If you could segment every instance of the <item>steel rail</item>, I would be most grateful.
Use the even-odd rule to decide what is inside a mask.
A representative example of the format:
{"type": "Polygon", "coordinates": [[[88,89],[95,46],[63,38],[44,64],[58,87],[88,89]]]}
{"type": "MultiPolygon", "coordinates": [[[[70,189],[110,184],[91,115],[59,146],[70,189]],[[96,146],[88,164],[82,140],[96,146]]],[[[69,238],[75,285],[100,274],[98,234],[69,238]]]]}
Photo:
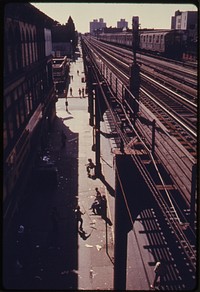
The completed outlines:
{"type": "MultiPolygon", "coordinates": [[[[124,109],[123,105],[121,104],[123,110],[125,115],[135,134],[148,152],[150,156],[158,175],[163,186],[167,196],[170,203],[170,207],[165,200],[162,195],[156,188],[152,179],[147,173],[141,160],[136,156],[131,155],[132,158],[134,162],[137,166],[142,176],[154,195],[154,197],[163,212],[169,223],[174,232],[179,240],[180,244],[182,245],[182,249],[185,246],[180,243],[183,239],[187,243],[187,247],[193,255],[195,258],[195,251],[191,248],[190,243],[182,230],[182,226],[185,224],[180,221],[180,220],[175,207],[172,201],[169,193],[165,187],[165,184],[163,180],[159,170],[156,165],[156,162],[150,150],[146,145],[133,126],[127,114],[124,109]],[[172,217],[168,218],[170,217],[166,214],[171,214],[171,207],[173,208],[174,212],[176,215],[174,219],[172,217]],[[177,229],[181,234],[181,238],[177,233],[177,229]],[[170,219],[173,219],[172,223],[170,219]],[[177,219],[179,223],[178,225],[177,223],[177,219]]],[[[121,133],[121,131],[118,125],[116,123],[116,128],[121,138],[125,137],[124,142],[128,143],[127,137],[121,133]]],[[[187,221],[183,213],[182,214],[182,215],[185,219],[186,223],[187,221]]],[[[189,260],[190,259],[190,255],[187,255],[189,260]]],[[[112,110],[110,107],[110,112],[111,114],[112,110]]],[[[130,110],[132,110],[131,107],[130,110]]]]}
{"type": "Polygon", "coordinates": [[[180,99],[187,104],[189,104],[192,108],[196,108],[197,110],[197,104],[194,103],[188,100],[182,96],[173,91],[160,83],[150,77],[143,73],[140,73],[141,75],[142,76],[155,84],[159,87],[165,90],[166,91],[167,91],[175,96],[180,99]]]}
{"type": "Polygon", "coordinates": [[[152,96],[148,93],[147,92],[144,88],[140,88],[141,92],[142,92],[146,95],[156,104],[171,117],[179,124],[188,132],[194,137],[197,138],[197,133],[195,132],[186,125],[177,117],[173,114],[166,108],[162,105],[152,96]]]}
{"type": "MultiPolygon", "coordinates": [[[[176,122],[187,131],[194,137],[196,138],[197,136],[197,134],[184,123],[178,118],[171,114],[169,110],[168,110],[164,107],[157,101],[155,103],[164,111],[169,115],[171,116],[171,118],[175,119],[176,122]]],[[[104,57],[103,58],[102,55],[98,57],[102,59],[114,72],[117,72],[117,75],[124,79],[126,79],[126,84],[128,84],[129,76],[128,78],[127,73],[124,73],[115,66],[114,65],[114,64],[109,61],[104,57]]],[[[160,84],[156,82],[152,79],[147,76],[147,78],[153,82],[154,82],[159,85],[161,85],[160,84]]],[[[126,66],[127,69],[128,67],[128,65],[123,63],[122,61],[119,62],[126,66]]],[[[196,107],[196,105],[192,103],[191,102],[192,106],[196,107]]],[[[117,61],[118,61],[115,57],[113,58],[117,61]]],[[[149,98],[152,96],[148,95],[149,98]]],[[[111,56],[109,55],[108,55],[109,57],[111,56]]],[[[166,87],[162,86],[163,87],[165,88],[166,87]]],[[[169,89],[167,88],[166,88],[167,90],[169,89]]],[[[143,75],[145,76],[144,73],[143,75]]],[[[174,95],[174,92],[173,93],[174,95]]],[[[186,101],[187,103],[187,100],[186,101]]],[[[141,107],[141,104],[140,105],[141,107]]]]}
{"type": "MultiPolygon", "coordinates": [[[[143,54],[142,54],[138,52],[137,54],[137,58],[139,57],[142,63],[150,64],[154,64],[154,66],[159,66],[159,65],[168,70],[170,69],[173,72],[175,72],[183,74],[183,73],[188,76],[192,81],[193,79],[192,75],[193,77],[194,75],[197,79],[197,72],[191,69],[186,68],[182,65],[186,63],[183,63],[173,60],[165,58],[163,61],[163,58],[158,60],[158,57],[154,55],[150,56],[143,54]],[[178,65],[179,67],[176,66],[178,65]]],[[[108,48],[117,54],[120,54],[121,56],[130,58],[131,62],[133,61],[132,50],[133,49],[127,49],[114,45],[110,43],[105,43],[101,41],[93,39],[93,43],[98,43],[105,48],[108,48]]]]}
{"type": "MultiPolygon", "coordinates": [[[[195,132],[184,123],[177,117],[168,110],[160,103],[154,98],[147,93],[144,89],[140,89],[163,110],[180,125],[191,135],[196,138],[197,138],[197,133],[195,132]]],[[[140,73],[141,75],[158,86],[171,93],[191,106],[191,107],[196,108],[197,108],[197,105],[192,102],[189,101],[183,97],[169,89],[153,79],[142,73],[140,73]]],[[[127,82],[129,78],[127,75],[128,74],[123,73],[110,62],[106,59],[103,56],[104,61],[108,64],[109,64],[112,69],[113,67],[115,71],[116,71],[121,75],[127,78],[127,82]]],[[[122,61],[116,60],[119,62],[124,65],[122,61]]],[[[126,65],[127,67],[129,66],[127,65],[126,65]]]]}
{"type": "MultiPolygon", "coordinates": [[[[189,105],[193,108],[197,108],[197,104],[194,103],[190,101],[181,95],[175,92],[169,88],[160,83],[152,78],[143,73],[140,72],[140,75],[147,79],[161,88],[165,91],[169,92],[169,93],[174,95],[174,96],[188,105],[189,105]]],[[[114,53],[114,57],[113,55],[111,56],[110,52],[107,48],[107,54],[103,49],[98,47],[96,43],[94,44],[98,51],[101,51],[101,56],[106,54],[106,55],[117,63],[119,63],[125,71],[124,72],[130,68],[130,63],[127,64],[126,59],[127,58],[121,58],[123,59],[119,60],[117,53],[114,53]]],[[[127,74],[126,72],[125,74],[127,74]]]]}
{"type": "MultiPolygon", "coordinates": [[[[194,258],[196,258],[195,251],[191,248],[190,243],[185,235],[182,230],[182,228],[179,223],[178,226],[175,217],[172,223],[170,219],[171,218],[168,218],[167,211],[170,212],[169,206],[166,205],[165,201],[163,204],[162,201],[162,194],[160,197],[160,194],[159,197],[161,200],[161,202],[157,200],[159,196],[156,196],[156,200],[163,211],[165,215],[165,217],[169,219],[168,220],[169,223],[176,236],[176,237],[179,241],[179,243],[182,247],[185,252],[186,255],[190,261],[194,268],[196,268],[192,260],[191,262],[191,255],[189,255],[184,244],[182,244],[183,239],[186,244],[188,249],[189,249],[190,253],[192,253],[194,258]],[[179,233],[176,232],[179,231],[179,233]],[[164,211],[163,209],[164,206],[164,211]]],[[[138,165],[140,172],[142,171],[143,172],[143,176],[146,182],[146,179],[149,181],[149,178],[151,182],[151,179],[146,172],[143,165],[141,165],[141,160],[139,166],[136,160],[135,157],[132,156],[133,160],[135,161],[136,165],[138,165]],[[142,166],[142,170],[141,168],[142,166]]],[[[108,102],[109,101],[107,101],[108,105],[108,108],[114,120],[115,121],[115,117],[113,111],[110,106],[108,102]]],[[[157,193],[156,194],[158,195],[158,190],[155,188],[154,184],[150,183],[151,187],[150,186],[151,191],[153,186],[154,191],[153,194],[157,193]]],[[[116,126],[116,128],[119,134],[120,135],[124,138],[120,129],[116,122],[115,122],[116,126]]],[[[102,92],[103,90],[100,81],[99,82],[101,92],[106,100],[107,100],[106,95],[102,92]]],[[[97,72],[99,70],[98,66],[97,68],[97,72]]],[[[133,130],[135,131],[134,127],[133,130]]],[[[145,143],[144,146],[146,147],[145,143]]],[[[128,138],[126,137],[125,137],[126,139],[128,138]]],[[[148,183],[147,183],[148,185],[150,184],[148,183]]],[[[123,106],[122,107],[124,110],[123,106]]]]}
{"type": "MultiPolygon", "coordinates": [[[[174,206],[173,208],[175,213],[176,213],[176,218],[179,218],[178,213],[177,215],[175,208],[174,210],[174,206]]],[[[164,187],[165,187],[165,185],[163,181],[162,182],[162,177],[160,177],[160,179],[164,187]]],[[[171,199],[169,194],[167,191],[167,195],[169,199],[170,201],[171,199]]],[[[146,145],[145,144],[144,144],[146,148],[148,151],[149,153],[150,151],[146,145]]],[[[128,117],[125,111],[124,112],[125,113],[127,120],[128,118],[128,117]]],[[[171,202],[171,206],[173,206],[173,205],[172,200],[171,202]]],[[[138,137],[139,138],[137,131],[136,134],[138,137]]],[[[140,139],[142,142],[143,143],[142,139],[140,137],[140,139]]],[[[158,168],[157,170],[158,174],[159,172],[158,168]]],[[[131,122],[129,121],[130,126],[131,124],[131,122]]],[[[157,167],[155,163],[155,165],[156,169],[157,167]]],[[[130,109],[131,111],[133,110],[131,109],[130,109]]],[[[124,111],[123,107],[122,108],[124,111]]]]}

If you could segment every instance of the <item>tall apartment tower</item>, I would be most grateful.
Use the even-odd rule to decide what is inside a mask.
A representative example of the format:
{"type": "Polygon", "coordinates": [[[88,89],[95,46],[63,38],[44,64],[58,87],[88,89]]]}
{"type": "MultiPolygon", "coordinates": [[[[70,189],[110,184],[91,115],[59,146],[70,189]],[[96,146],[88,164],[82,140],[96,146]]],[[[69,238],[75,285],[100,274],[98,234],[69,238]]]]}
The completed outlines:
{"type": "Polygon", "coordinates": [[[100,18],[99,21],[96,19],[95,19],[91,22],[90,23],[90,34],[94,35],[96,31],[106,27],[106,24],[103,20],[103,18],[100,18]]]}
{"type": "Polygon", "coordinates": [[[117,21],[117,28],[123,28],[121,29],[125,28],[128,28],[128,22],[124,20],[126,19],[121,19],[120,21],[117,21]]]}

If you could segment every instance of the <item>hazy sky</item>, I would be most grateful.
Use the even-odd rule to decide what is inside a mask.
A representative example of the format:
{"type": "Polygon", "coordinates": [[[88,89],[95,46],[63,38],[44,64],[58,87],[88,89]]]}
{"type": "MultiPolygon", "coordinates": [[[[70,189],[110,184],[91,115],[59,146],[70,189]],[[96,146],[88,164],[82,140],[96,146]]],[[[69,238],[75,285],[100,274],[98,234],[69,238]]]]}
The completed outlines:
{"type": "Polygon", "coordinates": [[[177,10],[184,11],[197,11],[197,7],[195,5],[187,4],[149,4],[145,3],[141,4],[115,3],[61,3],[34,3],[30,3],[41,11],[61,24],[65,24],[68,20],[69,16],[71,16],[74,22],[76,31],[83,33],[89,32],[89,23],[95,19],[103,18],[107,25],[107,27],[111,26],[116,27],[118,22],[121,18],[128,21],[128,27],[132,29],[132,16],[139,16],[139,22],[142,28],[164,28],[169,29],[171,26],[171,18],[177,10]]]}

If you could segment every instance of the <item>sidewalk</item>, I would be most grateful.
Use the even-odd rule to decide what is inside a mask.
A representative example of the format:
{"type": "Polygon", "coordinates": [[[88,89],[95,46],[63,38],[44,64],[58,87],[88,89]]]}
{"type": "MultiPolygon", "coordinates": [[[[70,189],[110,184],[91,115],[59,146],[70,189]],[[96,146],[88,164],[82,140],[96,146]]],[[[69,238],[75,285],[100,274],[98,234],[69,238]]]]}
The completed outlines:
{"type": "MultiPolygon", "coordinates": [[[[94,157],[95,153],[92,149],[93,140],[92,135],[92,128],[89,124],[88,103],[87,98],[80,98],[78,94],[79,88],[85,88],[85,83],[82,83],[82,78],[84,78],[82,57],[75,62],[70,65],[70,75],[73,75],[73,79],[69,85],[72,88],[73,96],[77,98],[71,98],[68,94],[69,111],[72,115],[67,115],[67,119],[62,122],[73,132],[78,134],[78,201],[82,211],[86,213],[83,216],[83,229],[85,232],[85,236],[79,236],[78,243],[79,248],[78,253],[78,289],[91,290],[110,290],[113,286],[113,263],[112,263],[114,254],[113,247],[113,226],[106,225],[104,220],[98,215],[94,215],[90,207],[94,200],[96,194],[95,189],[97,186],[102,195],[106,195],[108,204],[108,216],[113,224],[114,219],[111,214],[110,208],[110,204],[113,199],[109,194],[103,183],[99,179],[95,179],[88,178],[85,165],[88,163],[88,157],[95,161],[94,157]],[[106,234],[106,227],[107,229],[107,237],[106,234]]],[[[64,102],[62,99],[57,102],[57,117],[63,117],[63,113],[62,109],[64,102]]],[[[112,174],[110,176],[113,184],[112,174]]],[[[102,171],[104,171],[104,167],[102,166],[102,171]]],[[[70,138],[67,142],[70,143],[70,138]]]]}

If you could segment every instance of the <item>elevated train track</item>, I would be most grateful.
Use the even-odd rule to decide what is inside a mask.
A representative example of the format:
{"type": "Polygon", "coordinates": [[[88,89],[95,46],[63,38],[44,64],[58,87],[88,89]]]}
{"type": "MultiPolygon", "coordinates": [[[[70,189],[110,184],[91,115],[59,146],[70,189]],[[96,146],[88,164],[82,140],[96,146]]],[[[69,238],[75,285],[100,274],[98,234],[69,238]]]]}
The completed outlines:
{"type": "MultiPolygon", "coordinates": [[[[179,140],[181,140],[181,135],[183,138],[183,145],[185,145],[188,150],[192,143],[193,144],[191,152],[196,156],[196,136],[197,114],[197,103],[190,100],[196,100],[197,91],[187,87],[189,92],[186,97],[176,91],[182,91],[183,85],[176,82],[176,90],[172,85],[172,79],[166,81],[165,76],[159,77],[159,82],[155,78],[158,78],[157,74],[155,77],[155,72],[153,72],[153,75],[141,73],[141,101],[143,102],[144,95],[146,100],[144,101],[148,108],[148,103],[147,98],[153,100],[157,100],[156,104],[160,111],[162,108],[162,112],[166,107],[166,111],[163,115],[166,119],[166,112],[171,119],[172,120],[171,125],[172,130],[171,133],[174,131],[174,122],[179,125],[176,128],[176,137],[179,131],[179,140]],[[189,134],[188,141],[188,145],[186,145],[186,138],[189,134]],[[171,88],[166,86],[169,82],[171,88]],[[160,83],[161,78],[163,83],[160,83]],[[143,94],[148,91],[148,94],[143,94]],[[184,133],[185,130],[187,134],[184,133]]],[[[129,80],[130,60],[133,61],[129,56],[128,61],[123,55],[123,59],[119,57],[116,52],[111,55],[110,46],[106,49],[103,45],[103,49],[101,46],[100,53],[105,57],[112,67],[116,74],[119,74],[123,80],[124,84],[128,85],[129,80]],[[117,73],[117,68],[120,68],[120,72],[117,73]],[[113,65],[116,63],[116,66],[113,65]]],[[[99,48],[95,40],[95,45],[98,51],[99,48]]],[[[169,127],[169,121],[168,123],[168,129],[169,127]]],[[[161,116],[161,113],[158,114],[161,116]]]]}
{"type": "Polygon", "coordinates": [[[134,99],[127,87],[129,78],[118,66],[129,68],[129,66],[120,61],[120,65],[116,66],[108,53],[105,58],[105,54],[88,41],[88,39],[83,39],[85,53],[92,64],[93,69],[100,75],[99,84],[108,84],[109,91],[104,92],[104,86],[100,86],[105,101],[109,110],[110,122],[113,128],[111,132],[116,134],[116,144],[119,149],[123,143],[125,152],[129,153],[133,153],[132,158],[143,176],[164,216],[168,226],[188,261],[191,271],[195,274],[196,259],[195,236],[195,231],[190,226],[190,217],[192,210],[190,209],[191,197],[191,187],[193,182],[191,180],[193,167],[196,163],[195,159],[196,155],[195,146],[191,153],[184,148],[175,137],[171,136],[171,129],[167,129],[162,123],[143,103],[139,102],[140,110],[134,126],[133,127],[132,110],[128,102],[124,97],[125,93],[134,99]],[[153,121],[156,121],[156,149],[154,154],[152,151],[152,127],[153,121]],[[167,181],[164,177],[168,177],[167,181]],[[108,94],[110,97],[108,101],[108,94]],[[190,238],[188,239],[188,233],[190,238]]]}
{"type": "MultiPolygon", "coordinates": [[[[137,58],[140,65],[141,72],[147,74],[155,79],[163,80],[166,84],[170,84],[171,88],[177,90],[188,97],[195,102],[197,97],[197,70],[189,69],[183,66],[177,65],[174,63],[163,61],[154,57],[150,57],[137,53],[137,58]],[[162,74],[162,78],[161,76],[160,72],[162,74]]],[[[106,51],[113,58],[115,57],[116,59],[121,61],[125,64],[131,64],[133,61],[133,55],[131,51],[100,42],[92,38],[91,40],[98,50],[98,45],[104,53],[105,55],[106,51]]]]}
{"type": "MultiPolygon", "coordinates": [[[[107,69],[103,68],[103,67],[99,57],[98,56],[97,61],[100,68],[101,66],[101,72],[106,71],[104,73],[108,81],[110,77],[110,85],[112,85],[113,90],[115,93],[118,100],[118,102],[123,102],[123,96],[122,98],[124,87],[125,85],[126,87],[129,79],[129,77],[122,72],[113,65],[113,63],[107,60],[107,65],[111,67],[113,73],[114,71],[116,75],[117,73],[118,75],[118,79],[115,79],[115,77],[113,77],[111,72],[109,73],[108,74],[107,69]],[[121,84],[119,81],[120,77],[122,79],[121,84]]],[[[194,157],[195,159],[196,155],[196,142],[192,147],[194,148],[190,149],[189,147],[191,147],[191,140],[188,146],[185,145],[185,138],[183,140],[184,147],[185,146],[187,155],[194,164],[196,160],[192,158],[194,157]],[[191,151],[191,157],[190,155],[189,151],[190,153],[191,151]]],[[[174,137],[171,136],[174,131],[174,119],[172,124],[172,121],[171,124],[171,128],[168,127],[166,130],[167,135],[171,137],[171,139],[175,141],[174,137]]],[[[192,135],[195,142],[196,140],[196,132],[188,127],[186,126],[188,125],[183,124],[189,133],[190,131],[191,137],[192,135]]],[[[140,109],[139,116],[143,109],[147,112],[147,110],[141,102],[140,105],[140,109]]],[[[176,122],[181,124],[181,123],[175,114],[171,114],[176,121],[176,122]]],[[[167,114],[168,112],[165,108],[163,109],[163,105],[161,105],[159,109],[160,110],[162,109],[166,111],[167,114]]],[[[161,121],[166,120],[166,114],[161,121]]],[[[182,135],[183,137],[183,129],[181,129],[182,135]]],[[[101,60],[104,60],[104,57],[100,57],[102,58],[101,60]]],[[[169,120],[167,120],[167,124],[169,124],[169,120]]],[[[180,137],[179,137],[178,141],[181,141],[180,137]]],[[[193,118],[196,118],[195,114],[193,118]]],[[[180,146],[182,148],[183,148],[181,144],[180,146]]],[[[147,93],[143,90],[143,92],[147,93]]],[[[176,136],[177,138],[177,134],[176,132],[176,136]]]]}

